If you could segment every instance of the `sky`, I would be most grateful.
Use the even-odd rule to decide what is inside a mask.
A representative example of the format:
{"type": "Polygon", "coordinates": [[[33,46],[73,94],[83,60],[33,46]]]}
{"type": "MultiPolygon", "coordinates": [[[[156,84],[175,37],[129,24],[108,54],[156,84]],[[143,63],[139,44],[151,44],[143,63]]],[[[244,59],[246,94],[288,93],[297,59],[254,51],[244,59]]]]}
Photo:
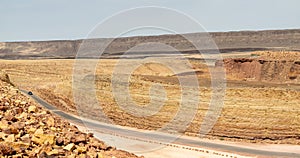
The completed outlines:
{"type": "MultiPolygon", "coordinates": [[[[0,0],[0,41],[28,41],[51,40],[65,40],[86,38],[90,31],[92,30],[100,23],[119,12],[133,8],[147,6],[166,7],[184,13],[198,22],[209,32],[226,31],[253,30],[288,29],[300,28],[300,0],[205,0],[0,0]]],[[[145,30],[145,31],[132,33],[127,36],[142,35],[164,34],[164,32],[145,30]]],[[[184,33],[193,32],[192,30],[184,30],[178,33],[184,33]]],[[[109,37],[109,34],[105,34],[105,37],[109,37]]],[[[184,25],[177,27],[183,27],[184,25]]]]}

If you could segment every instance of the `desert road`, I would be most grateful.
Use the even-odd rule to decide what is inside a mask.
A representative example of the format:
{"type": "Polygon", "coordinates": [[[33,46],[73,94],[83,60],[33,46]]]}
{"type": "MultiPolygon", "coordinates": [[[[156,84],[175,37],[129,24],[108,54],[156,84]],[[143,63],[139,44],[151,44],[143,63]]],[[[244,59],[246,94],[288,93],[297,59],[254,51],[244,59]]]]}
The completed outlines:
{"type": "MultiPolygon", "coordinates": [[[[88,127],[96,137],[98,136],[102,140],[108,142],[105,140],[103,140],[103,136],[108,137],[118,137],[126,142],[136,142],[136,145],[132,145],[132,148],[130,152],[137,153],[142,150],[144,151],[139,153],[154,151],[155,146],[161,146],[161,147],[165,146],[173,148],[180,148],[180,150],[192,150],[199,153],[203,152],[203,154],[209,150],[218,151],[227,153],[231,153],[253,157],[300,157],[300,146],[292,146],[296,149],[292,150],[286,150],[279,145],[273,145],[277,147],[272,149],[272,146],[265,145],[250,146],[244,145],[230,144],[215,142],[193,137],[183,136],[177,136],[160,132],[149,131],[139,130],[132,128],[125,127],[114,125],[107,124],[69,114],[57,109],[55,106],[51,105],[39,97],[35,95],[28,95],[26,90],[20,90],[24,93],[32,98],[38,103],[47,109],[58,115],[79,126],[88,127]],[[201,149],[206,149],[206,151],[201,149]],[[133,151],[136,149],[136,152],[133,151]]],[[[121,148],[129,150],[125,147],[121,147],[117,146],[115,147],[123,149],[121,148]]],[[[129,143],[127,144],[123,142],[125,146],[131,144],[129,143]]],[[[218,155],[218,152],[214,152],[215,155],[218,155]]],[[[113,139],[111,142],[112,143],[116,142],[113,139]]],[[[285,147],[288,149],[291,147],[285,147]]],[[[230,157],[230,155],[224,155],[230,157]]],[[[110,143],[107,144],[111,145],[110,143]]]]}

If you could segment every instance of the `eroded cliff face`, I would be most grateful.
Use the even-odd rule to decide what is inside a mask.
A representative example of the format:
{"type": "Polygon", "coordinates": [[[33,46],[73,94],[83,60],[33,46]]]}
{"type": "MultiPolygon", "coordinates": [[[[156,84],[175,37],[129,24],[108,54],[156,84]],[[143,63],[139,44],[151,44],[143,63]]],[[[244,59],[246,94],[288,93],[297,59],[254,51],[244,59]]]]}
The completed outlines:
{"type": "Polygon", "coordinates": [[[259,81],[263,82],[282,83],[291,83],[300,84],[300,60],[289,60],[283,59],[279,60],[271,59],[272,60],[257,58],[239,58],[237,59],[225,59],[223,64],[226,70],[227,75],[228,79],[235,80],[259,81]]]}
{"type": "MultiPolygon", "coordinates": [[[[216,32],[208,34],[199,33],[185,34],[184,36],[180,35],[141,36],[119,38],[113,39],[104,38],[85,40],[85,48],[80,48],[81,44],[84,40],[70,40],[48,41],[20,42],[4,42],[0,43],[0,58],[8,59],[48,58],[75,58],[76,55],[79,48],[86,52],[86,56],[91,57],[96,55],[102,46],[105,51],[106,55],[117,55],[120,53],[125,52],[131,48],[140,44],[151,43],[151,42],[165,44],[173,47],[183,53],[198,53],[195,48],[194,44],[199,45],[204,50],[215,49],[215,47],[209,42],[207,37],[212,37],[220,52],[241,51],[248,51],[272,49],[277,49],[300,50],[300,29],[295,30],[281,30],[259,31],[224,32],[216,32]],[[112,42],[107,48],[103,43],[109,43],[112,42]],[[189,36],[189,40],[184,38],[189,36]]],[[[147,48],[143,50],[151,50],[147,48]]]]}
{"type": "Polygon", "coordinates": [[[74,57],[79,46],[80,41],[46,41],[44,42],[12,42],[0,43],[0,58],[8,58],[12,59],[25,58],[37,57],[54,58],[58,58],[62,57],[65,58],[74,57]]]}

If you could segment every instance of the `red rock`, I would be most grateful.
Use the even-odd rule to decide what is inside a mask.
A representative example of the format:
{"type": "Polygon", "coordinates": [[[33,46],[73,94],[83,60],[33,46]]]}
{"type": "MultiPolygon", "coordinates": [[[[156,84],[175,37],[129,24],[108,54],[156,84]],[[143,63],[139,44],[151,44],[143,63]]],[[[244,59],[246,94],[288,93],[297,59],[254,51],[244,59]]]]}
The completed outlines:
{"type": "Polygon", "coordinates": [[[8,108],[7,106],[0,106],[0,111],[4,111],[4,112],[9,109],[8,108]]]}
{"type": "Polygon", "coordinates": [[[14,122],[18,121],[18,119],[12,115],[10,114],[9,114],[5,116],[5,118],[7,121],[11,121],[14,122]]]}
{"type": "Polygon", "coordinates": [[[56,140],[56,145],[60,146],[64,145],[64,139],[62,137],[58,137],[56,140]]]}
{"type": "Polygon", "coordinates": [[[19,132],[20,131],[16,128],[12,126],[9,126],[11,127],[1,130],[6,134],[18,134],[19,132]]]}
{"type": "Polygon", "coordinates": [[[13,126],[14,127],[19,130],[24,129],[25,125],[25,123],[21,122],[16,122],[18,123],[14,123],[13,126]]]}
{"type": "Polygon", "coordinates": [[[19,108],[21,107],[15,109],[16,114],[20,114],[23,113],[24,109],[23,111],[23,108],[19,108]]]}
{"type": "Polygon", "coordinates": [[[104,150],[106,150],[110,147],[108,146],[104,143],[105,142],[99,141],[99,140],[95,138],[91,138],[90,143],[89,142],[90,146],[98,148],[104,150]]]}
{"type": "Polygon", "coordinates": [[[8,156],[11,155],[15,154],[16,152],[13,148],[5,144],[0,144],[0,155],[8,156]]]}
{"type": "Polygon", "coordinates": [[[86,143],[86,135],[84,134],[80,134],[78,135],[72,136],[71,141],[72,142],[76,144],[82,143],[86,143]]]}

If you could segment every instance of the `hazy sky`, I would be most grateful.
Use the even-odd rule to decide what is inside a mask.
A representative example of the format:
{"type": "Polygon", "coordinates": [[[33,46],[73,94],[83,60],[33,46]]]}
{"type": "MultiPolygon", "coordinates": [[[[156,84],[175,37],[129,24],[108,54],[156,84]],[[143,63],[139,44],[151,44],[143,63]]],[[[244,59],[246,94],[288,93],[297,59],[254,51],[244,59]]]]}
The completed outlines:
{"type": "MultiPolygon", "coordinates": [[[[274,29],[281,29],[300,28],[300,0],[0,0],[0,41],[44,40],[65,39],[77,39],[86,37],[89,32],[99,23],[112,15],[125,9],[144,6],[157,6],[171,8],[187,14],[195,19],[199,22],[209,31],[253,30],[274,29]]],[[[144,32],[144,34],[153,34],[153,32],[144,32]]]]}

